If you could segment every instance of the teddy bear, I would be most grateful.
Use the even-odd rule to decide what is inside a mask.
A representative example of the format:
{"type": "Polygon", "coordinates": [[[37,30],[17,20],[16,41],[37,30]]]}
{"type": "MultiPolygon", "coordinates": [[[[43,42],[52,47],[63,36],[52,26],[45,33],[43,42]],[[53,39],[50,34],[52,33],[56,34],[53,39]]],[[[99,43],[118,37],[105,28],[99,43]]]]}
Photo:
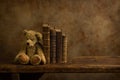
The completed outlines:
{"type": "Polygon", "coordinates": [[[16,63],[25,64],[39,65],[40,64],[46,64],[46,59],[43,51],[43,47],[42,34],[38,32],[31,30],[24,30],[24,35],[26,39],[25,41],[25,45],[23,49],[19,51],[20,52],[16,55],[15,60],[16,63]]]}

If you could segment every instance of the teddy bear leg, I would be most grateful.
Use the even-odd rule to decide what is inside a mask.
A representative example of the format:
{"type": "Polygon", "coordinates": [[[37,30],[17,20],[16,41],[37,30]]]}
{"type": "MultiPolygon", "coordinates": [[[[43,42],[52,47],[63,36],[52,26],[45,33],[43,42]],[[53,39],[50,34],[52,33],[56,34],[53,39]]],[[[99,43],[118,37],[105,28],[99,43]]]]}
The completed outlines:
{"type": "Polygon", "coordinates": [[[16,59],[17,62],[21,64],[28,64],[29,62],[29,57],[25,54],[18,54],[15,59],[16,59]]]}
{"type": "Polygon", "coordinates": [[[36,54],[37,55],[32,56],[30,60],[30,63],[33,65],[39,65],[41,61],[41,57],[40,56],[36,54]]]}

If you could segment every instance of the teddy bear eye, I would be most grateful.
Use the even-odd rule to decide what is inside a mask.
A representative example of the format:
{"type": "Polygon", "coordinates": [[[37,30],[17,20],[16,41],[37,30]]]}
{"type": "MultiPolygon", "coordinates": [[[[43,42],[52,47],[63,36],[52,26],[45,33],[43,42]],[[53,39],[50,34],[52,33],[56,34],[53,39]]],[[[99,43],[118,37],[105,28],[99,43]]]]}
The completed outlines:
{"type": "Polygon", "coordinates": [[[36,40],[32,37],[30,38],[29,39],[33,41],[34,40],[36,40]]]}
{"type": "Polygon", "coordinates": [[[27,40],[29,40],[29,37],[26,37],[27,40]]]}
{"type": "Polygon", "coordinates": [[[33,41],[35,39],[30,39],[33,41]]]}

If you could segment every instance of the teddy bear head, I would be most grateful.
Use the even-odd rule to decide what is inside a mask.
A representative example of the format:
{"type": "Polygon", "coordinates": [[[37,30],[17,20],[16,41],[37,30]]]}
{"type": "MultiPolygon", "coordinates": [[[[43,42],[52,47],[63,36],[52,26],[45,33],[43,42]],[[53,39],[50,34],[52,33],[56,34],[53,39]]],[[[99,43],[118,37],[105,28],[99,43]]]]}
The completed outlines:
{"type": "Polygon", "coordinates": [[[32,47],[37,43],[42,44],[42,34],[38,32],[31,30],[24,30],[24,34],[26,38],[26,42],[27,46],[32,47]]]}

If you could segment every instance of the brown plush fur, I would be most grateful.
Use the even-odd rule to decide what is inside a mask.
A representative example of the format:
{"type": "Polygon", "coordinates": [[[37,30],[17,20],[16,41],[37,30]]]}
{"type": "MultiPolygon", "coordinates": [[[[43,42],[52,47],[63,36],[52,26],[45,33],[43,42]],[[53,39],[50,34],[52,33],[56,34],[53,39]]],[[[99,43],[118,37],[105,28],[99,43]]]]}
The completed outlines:
{"type": "Polygon", "coordinates": [[[26,43],[25,41],[26,45],[25,43],[25,48],[19,52],[15,58],[15,62],[22,64],[29,64],[30,63],[34,65],[42,64],[46,64],[46,61],[45,56],[43,52],[42,45],[42,34],[38,32],[31,30],[24,30],[24,34],[26,38],[26,43]]]}

